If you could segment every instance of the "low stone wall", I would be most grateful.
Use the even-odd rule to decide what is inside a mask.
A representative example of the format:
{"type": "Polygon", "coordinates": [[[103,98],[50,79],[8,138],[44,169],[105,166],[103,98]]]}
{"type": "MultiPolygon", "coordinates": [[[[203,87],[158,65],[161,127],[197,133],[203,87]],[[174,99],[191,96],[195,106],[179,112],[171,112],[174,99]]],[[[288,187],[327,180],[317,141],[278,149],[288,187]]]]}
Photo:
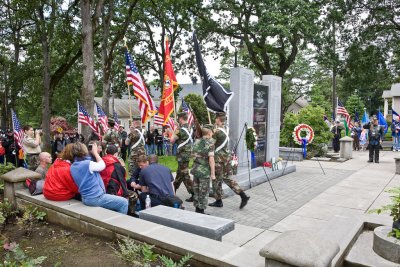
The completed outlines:
{"type": "Polygon", "coordinates": [[[290,161],[303,161],[303,155],[302,148],[297,148],[283,147],[279,147],[279,155],[282,159],[290,161]]]}
{"type": "Polygon", "coordinates": [[[31,196],[26,189],[16,190],[16,199],[18,204],[35,206],[47,213],[46,218],[49,222],[61,225],[83,233],[99,236],[110,239],[125,237],[129,237],[140,242],[144,242],[153,245],[158,249],[178,256],[191,255],[195,266],[263,266],[256,259],[259,252],[246,248],[237,246],[230,243],[226,243],[199,236],[122,214],[99,207],[91,207],[83,205],[80,201],[73,200],[56,202],[45,199],[43,195],[31,196]]]}

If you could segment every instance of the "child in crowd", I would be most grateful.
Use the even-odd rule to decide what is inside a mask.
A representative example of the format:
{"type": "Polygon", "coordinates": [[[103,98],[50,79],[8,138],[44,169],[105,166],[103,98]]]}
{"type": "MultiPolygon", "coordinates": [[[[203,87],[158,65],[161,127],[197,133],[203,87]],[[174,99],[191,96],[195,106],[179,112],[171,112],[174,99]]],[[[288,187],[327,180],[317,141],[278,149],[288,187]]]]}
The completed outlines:
{"type": "Polygon", "coordinates": [[[359,145],[361,146],[361,150],[364,151],[365,151],[366,148],[365,147],[367,140],[367,134],[366,129],[362,129],[359,139],[359,145]]]}

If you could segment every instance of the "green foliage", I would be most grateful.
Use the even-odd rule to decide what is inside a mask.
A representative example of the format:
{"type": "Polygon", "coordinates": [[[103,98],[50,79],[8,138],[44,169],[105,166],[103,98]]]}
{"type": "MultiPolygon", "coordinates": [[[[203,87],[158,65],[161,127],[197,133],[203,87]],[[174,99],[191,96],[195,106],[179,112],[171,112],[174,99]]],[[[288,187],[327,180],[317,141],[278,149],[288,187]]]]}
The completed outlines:
{"type": "Polygon", "coordinates": [[[5,164],[0,164],[0,175],[2,175],[6,173],[15,169],[15,166],[13,164],[9,163],[5,164]]]}
{"type": "MultiPolygon", "coordinates": [[[[165,166],[171,170],[171,172],[176,172],[178,167],[178,164],[175,156],[159,156],[158,159],[158,163],[165,166]]],[[[189,163],[189,167],[190,169],[193,163],[193,160],[191,159],[189,163]]]]}
{"type": "Polygon", "coordinates": [[[185,255],[184,258],[183,256],[179,262],[175,262],[171,259],[167,257],[164,255],[160,255],[159,258],[161,261],[163,265],[161,266],[170,267],[182,267],[187,266],[186,263],[193,257],[190,255],[185,255]]]}
{"type": "Polygon", "coordinates": [[[33,230],[33,228],[34,224],[38,222],[43,221],[46,215],[46,213],[42,211],[38,210],[38,208],[36,207],[31,206],[27,206],[23,208],[23,213],[22,217],[18,218],[18,224],[20,228],[25,230],[25,235],[30,236],[33,230]]]}
{"type": "Polygon", "coordinates": [[[142,260],[145,264],[148,264],[157,260],[158,255],[152,251],[154,245],[149,245],[145,243],[141,247],[141,252],[143,257],[142,260]]]}
{"type": "Polygon", "coordinates": [[[118,246],[119,250],[115,249],[114,250],[117,256],[126,261],[131,263],[140,262],[141,245],[137,244],[133,240],[129,238],[124,238],[121,243],[118,239],[118,246]]]}
{"type": "Polygon", "coordinates": [[[9,220],[13,219],[18,213],[18,212],[8,200],[9,199],[4,199],[4,201],[0,201],[0,225],[4,225],[9,220]]]}
{"type": "Polygon", "coordinates": [[[200,124],[205,124],[209,123],[208,119],[207,108],[204,101],[202,96],[197,94],[192,94],[192,93],[187,95],[184,99],[186,103],[188,103],[192,109],[194,113],[200,124]]]}
{"type": "Polygon", "coordinates": [[[247,149],[253,152],[255,152],[254,151],[256,147],[256,134],[254,128],[251,127],[246,130],[245,140],[247,149]]]}
{"type": "Polygon", "coordinates": [[[362,99],[356,94],[352,94],[347,100],[345,105],[346,109],[351,116],[352,119],[356,118],[355,117],[355,113],[357,110],[359,117],[360,121],[361,120],[364,112],[364,107],[365,107],[362,99]]]}
{"type": "Polygon", "coordinates": [[[311,126],[314,131],[314,138],[312,142],[306,146],[310,156],[320,154],[322,144],[327,144],[332,137],[330,130],[326,123],[324,123],[323,118],[325,113],[322,107],[310,105],[302,109],[301,109],[298,115],[290,113],[285,113],[284,125],[280,135],[281,141],[281,146],[289,146],[294,143],[292,134],[294,129],[299,123],[303,123],[311,126]]]}
{"type": "Polygon", "coordinates": [[[123,238],[122,242],[118,241],[118,249],[113,248],[117,256],[126,261],[134,265],[143,266],[149,266],[154,263],[159,259],[164,264],[161,266],[172,267],[184,267],[189,260],[192,256],[189,255],[183,256],[179,262],[175,262],[171,259],[163,255],[159,255],[153,252],[152,250],[154,246],[146,244],[147,243],[141,244],[136,244],[135,241],[129,238],[123,238]]]}
{"type": "Polygon", "coordinates": [[[32,258],[28,257],[25,253],[19,246],[19,245],[14,243],[9,245],[12,246],[6,254],[3,263],[0,263],[0,267],[15,267],[19,266],[26,267],[35,267],[40,266],[44,262],[47,257],[43,256],[38,257],[36,258],[32,258]]]}
{"type": "MultiPolygon", "coordinates": [[[[391,203],[387,205],[385,205],[377,209],[370,210],[369,213],[375,213],[380,214],[385,211],[389,211],[393,219],[393,222],[398,221],[400,220],[400,187],[394,187],[396,188],[391,188],[385,191],[391,194],[390,199],[391,199],[391,203]]],[[[400,239],[400,234],[399,229],[392,229],[391,235],[397,238],[398,239],[400,239]]]]}

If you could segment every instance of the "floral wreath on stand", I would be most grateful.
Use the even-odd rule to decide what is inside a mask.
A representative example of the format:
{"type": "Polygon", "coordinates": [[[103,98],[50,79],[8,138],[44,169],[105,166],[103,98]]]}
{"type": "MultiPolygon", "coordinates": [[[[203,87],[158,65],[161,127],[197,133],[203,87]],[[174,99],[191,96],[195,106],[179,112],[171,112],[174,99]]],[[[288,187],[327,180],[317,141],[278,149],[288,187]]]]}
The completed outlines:
{"type": "Polygon", "coordinates": [[[295,142],[303,148],[303,157],[306,158],[307,153],[306,146],[312,142],[314,138],[314,132],[311,126],[310,126],[306,124],[298,124],[294,129],[293,134],[292,132],[294,142],[295,142]],[[302,132],[306,133],[306,137],[302,137],[302,132]]]}
{"type": "Polygon", "coordinates": [[[255,148],[256,150],[257,144],[257,137],[255,129],[253,127],[249,127],[246,131],[245,142],[246,140],[246,145],[247,149],[253,152],[254,152],[255,148]]]}

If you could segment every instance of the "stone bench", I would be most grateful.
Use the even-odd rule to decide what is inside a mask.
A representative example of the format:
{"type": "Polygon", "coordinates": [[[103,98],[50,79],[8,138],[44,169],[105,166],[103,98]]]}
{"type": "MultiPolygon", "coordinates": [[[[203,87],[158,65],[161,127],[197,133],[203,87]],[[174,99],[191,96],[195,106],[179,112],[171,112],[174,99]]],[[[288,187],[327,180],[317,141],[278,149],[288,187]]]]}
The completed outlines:
{"type": "Polygon", "coordinates": [[[157,206],[152,208],[140,211],[139,214],[139,218],[144,220],[149,221],[166,226],[212,239],[220,241],[222,240],[222,236],[234,230],[234,221],[232,220],[193,212],[175,208],[164,206],[157,206]]]}
{"type": "Polygon", "coordinates": [[[265,258],[265,266],[278,266],[276,267],[293,266],[326,267],[332,267],[331,263],[333,259],[339,251],[339,247],[336,243],[324,238],[313,232],[308,232],[297,230],[285,232],[270,242],[260,251],[260,255],[265,258]]]}

